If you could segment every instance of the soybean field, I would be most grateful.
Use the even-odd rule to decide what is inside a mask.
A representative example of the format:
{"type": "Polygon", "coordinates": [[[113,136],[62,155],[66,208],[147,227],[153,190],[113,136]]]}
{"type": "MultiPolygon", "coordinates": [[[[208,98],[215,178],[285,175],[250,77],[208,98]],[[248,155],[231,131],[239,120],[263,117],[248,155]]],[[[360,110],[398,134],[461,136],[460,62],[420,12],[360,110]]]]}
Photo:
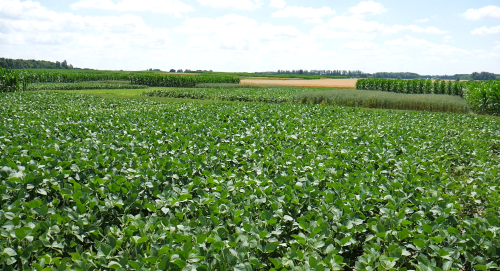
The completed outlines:
{"type": "Polygon", "coordinates": [[[0,215],[0,270],[389,270],[486,270],[498,268],[500,240],[500,196],[498,192],[500,163],[500,118],[472,115],[372,110],[335,106],[286,103],[171,103],[148,99],[108,99],[86,95],[46,92],[0,93],[0,183],[1,206],[0,215]]]}

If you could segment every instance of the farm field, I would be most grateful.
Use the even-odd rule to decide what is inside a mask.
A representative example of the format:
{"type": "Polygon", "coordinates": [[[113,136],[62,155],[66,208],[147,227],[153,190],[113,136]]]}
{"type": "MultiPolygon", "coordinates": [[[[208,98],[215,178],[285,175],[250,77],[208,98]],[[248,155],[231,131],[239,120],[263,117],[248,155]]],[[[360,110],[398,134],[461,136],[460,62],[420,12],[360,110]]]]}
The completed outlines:
{"type": "Polygon", "coordinates": [[[399,93],[391,93],[379,91],[371,91],[348,89],[334,89],[298,87],[271,86],[261,85],[244,85],[216,84],[197,88],[177,88],[146,90],[143,95],[151,97],[182,98],[208,100],[250,102],[297,103],[320,104],[324,104],[359,107],[389,109],[410,110],[462,113],[469,113],[470,109],[468,105],[462,98],[445,95],[411,95],[399,93]]]}
{"type": "Polygon", "coordinates": [[[67,93],[41,92],[0,93],[4,105],[0,109],[0,191],[2,203],[0,214],[0,269],[5,270],[110,270],[373,270],[484,270],[496,268],[499,261],[500,196],[498,190],[500,163],[500,118],[473,115],[371,110],[333,106],[284,103],[168,103],[147,99],[117,99],[67,93]]]}
{"type": "Polygon", "coordinates": [[[285,86],[308,87],[317,87],[340,88],[355,88],[358,79],[321,79],[317,80],[289,79],[280,80],[270,79],[242,79],[240,84],[247,85],[276,85],[285,86]]]}

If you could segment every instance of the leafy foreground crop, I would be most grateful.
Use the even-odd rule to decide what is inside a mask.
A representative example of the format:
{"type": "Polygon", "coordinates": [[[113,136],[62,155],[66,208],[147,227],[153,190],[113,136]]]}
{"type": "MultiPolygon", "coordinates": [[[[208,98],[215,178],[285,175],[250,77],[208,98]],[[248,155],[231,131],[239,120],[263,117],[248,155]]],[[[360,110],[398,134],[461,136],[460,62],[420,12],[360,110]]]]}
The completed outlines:
{"type": "Polygon", "coordinates": [[[0,213],[0,269],[5,270],[110,270],[250,270],[254,269],[337,270],[393,270],[397,268],[419,270],[487,270],[499,262],[500,196],[498,192],[499,173],[500,119],[420,112],[408,113],[288,104],[166,104],[140,99],[104,99],[90,96],[47,93],[13,93],[0,96],[5,105],[0,108],[0,192],[2,209],[0,213]]]}

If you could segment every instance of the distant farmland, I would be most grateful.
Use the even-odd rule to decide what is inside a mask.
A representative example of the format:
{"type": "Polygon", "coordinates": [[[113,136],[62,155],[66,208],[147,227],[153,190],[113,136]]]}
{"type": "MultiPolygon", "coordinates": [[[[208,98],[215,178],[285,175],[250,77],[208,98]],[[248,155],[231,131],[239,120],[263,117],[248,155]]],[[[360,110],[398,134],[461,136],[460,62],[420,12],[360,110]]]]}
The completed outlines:
{"type": "Polygon", "coordinates": [[[355,88],[356,83],[358,79],[332,79],[310,80],[296,80],[292,79],[284,80],[255,79],[254,79],[242,79],[240,84],[255,85],[276,85],[287,86],[310,87],[318,87],[341,88],[355,88]]]}

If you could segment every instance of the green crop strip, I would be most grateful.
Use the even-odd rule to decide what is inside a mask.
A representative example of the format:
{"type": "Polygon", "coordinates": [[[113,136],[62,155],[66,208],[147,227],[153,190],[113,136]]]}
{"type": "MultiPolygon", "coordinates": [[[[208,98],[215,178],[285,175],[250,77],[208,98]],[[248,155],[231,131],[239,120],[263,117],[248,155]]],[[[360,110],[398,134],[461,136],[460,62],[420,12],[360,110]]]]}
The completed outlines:
{"type": "Polygon", "coordinates": [[[408,80],[396,79],[398,80],[386,79],[359,79],[356,84],[356,89],[361,90],[373,90],[409,94],[435,94],[450,95],[464,97],[472,110],[477,113],[482,114],[487,114],[496,116],[500,116],[500,81],[496,80],[484,81],[468,81],[464,82],[456,81],[445,81],[437,80],[433,81],[424,79],[408,80]]]}
{"type": "Polygon", "coordinates": [[[144,92],[144,96],[155,97],[183,98],[194,99],[214,100],[225,101],[258,102],[271,102],[276,103],[291,102],[296,94],[307,92],[309,92],[314,89],[307,88],[287,87],[254,87],[238,86],[234,87],[224,86],[218,87],[184,88],[174,88],[162,90],[152,90],[144,92]]]}
{"type": "Polygon", "coordinates": [[[30,92],[0,94],[4,106],[0,107],[0,269],[5,270],[271,270],[353,270],[483,270],[495,268],[499,262],[500,196],[498,192],[500,163],[500,120],[496,118],[422,112],[378,111],[317,105],[244,103],[238,104],[210,104],[162,103],[144,99],[106,99],[85,95],[30,92]]]}
{"type": "Polygon", "coordinates": [[[278,87],[251,87],[236,85],[215,85],[210,87],[192,88],[174,88],[162,90],[148,90],[143,95],[151,97],[157,97],[180,98],[210,100],[252,102],[262,102],[283,103],[288,102],[312,104],[328,104],[355,107],[427,111],[462,113],[468,113],[470,109],[466,102],[460,97],[452,97],[445,95],[409,95],[376,91],[367,91],[347,89],[335,89],[326,91],[322,88],[278,87]]]}
{"type": "Polygon", "coordinates": [[[26,90],[32,91],[51,90],[91,90],[112,89],[145,89],[149,86],[140,85],[136,85],[124,83],[40,83],[36,84],[30,84],[26,90]]]}
{"type": "Polygon", "coordinates": [[[57,71],[35,70],[25,70],[13,71],[0,68],[0,92],[14,92],[37,87],[29,87],[30,84],[51,83],[77,83],[101,81],[129,81],[131,84],[152,87],[194,87],[199,84],[211,83],[216,84],[226,83],[236,84],[240,83],[240,79],[232,76],[208,75],[183,76],[179,75],[169,75],[140,72],[110,72],[106,71],[92,72],[57,71]]]}

